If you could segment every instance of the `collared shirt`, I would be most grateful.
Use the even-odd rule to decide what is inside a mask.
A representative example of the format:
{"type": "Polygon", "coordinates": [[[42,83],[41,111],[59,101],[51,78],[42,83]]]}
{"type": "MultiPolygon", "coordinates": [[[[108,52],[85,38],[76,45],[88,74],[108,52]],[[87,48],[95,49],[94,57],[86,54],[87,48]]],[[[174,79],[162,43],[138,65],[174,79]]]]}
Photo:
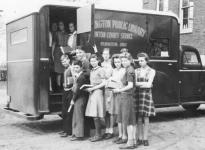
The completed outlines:
{"type": "Polygon", "coordinates": [[[107,62],[103,61],[101,64],[103,69],[104,69],[106,77],[106,79],[110,78],[110,77],[112,74],[113,69],[111,64],[111,60],[110,60],[107,62]]]}
{"type": "Polygon", "coordinates": [[[104,81],[106,77],[105,76],[105,72],[103,68],[99,66],[98,67],[92,68],[91,72],[90,73],[90,81],[91,85],[95,85],[94,86],[102,83],[103,81],[103,79],[104,81]]]}
{"type": "Polygon", "coordinates": [[[52,38],[52,34],[53,33],[49,32],[49,47],[52,47],[53,37],[52,38]]]}
{"type": "MultiPolygon", "coordinates": [[[[67,44],[69,46],[72,48],[74,48],[74,42],[75,42],[77,41],[73,41],[76,39],[74,39],[77,33],[75,30],[72,34],[69,34],[69,36],[67,44]]],[[[77,43],[75,43],[75,44],[76,44],[77,43]]]]}
{"type": "Polygon", "coordinates": [[[66,68],[64,72],[64,84],[67,86],[63,89],[66,91],[70,90],[72,87],[73,83],[71,82],[73,82],[72,79],[73,81],[72,73],[71,69],[72,70],[71,66],[70,66],[66,68]]]}
{"type": "Polygon", "coordinates": [[[81,75],[83,71],[82,71],[78,73],[76,73],[76,78],[77,78],[81,75]]]}

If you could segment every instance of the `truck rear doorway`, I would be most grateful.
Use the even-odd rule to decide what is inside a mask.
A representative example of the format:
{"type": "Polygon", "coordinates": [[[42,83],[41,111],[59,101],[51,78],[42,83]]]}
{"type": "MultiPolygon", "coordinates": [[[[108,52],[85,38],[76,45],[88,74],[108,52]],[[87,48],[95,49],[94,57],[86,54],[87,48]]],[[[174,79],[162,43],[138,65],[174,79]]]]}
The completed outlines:
{"type": "MultiPolygon", "coordinates": [[[[39,61],[42,63],[39,68],[42,68],[42,66],[46,66],[47,69],[39,69],[45,72],[41,74],[40,75],[40,84],[44,84],[39,87],[43,88],[44,89],[40,89],[41,100],[39,101],[41,102],[39,106],[43,108],[40,110],[46,110],[44,106],[47,105],[47,111],[48,113],[52,113],[61,112],[62,107],[62,103],[63,87],[57,88],[56,74],[54,71],[54,62],[52,56],[52,50],[51,46],[53,41],[56,38],[54,37],[55,33],[59,31],[59,22],[63,22],[64,24],[65,30],[68,35],[69,33],[69,23],[73,22],[76,26],[76,10],[77,8],[70,7],[54,6],[46,6],[41,10],[41,14],[45,15],[44,16],[43,18],[44,22],[46,37],[44,37],[45,41],[47,42],[44,44],[48,46],[44,47],[45,46],[41,47],[40,58],[49,58],[49,60],[47,63],[43,61],[39,61]],[[52,40],[50,42],[49,36],[50,32],[52,36],[52,40]],[[44,48],[48,50],[45,53],[44,48]]],[[[62,73],[61,82],[62,84],[63,82],[63,75],[62,73]]],[[[43,24],[42,21],[41,24],[43,24]]]]}

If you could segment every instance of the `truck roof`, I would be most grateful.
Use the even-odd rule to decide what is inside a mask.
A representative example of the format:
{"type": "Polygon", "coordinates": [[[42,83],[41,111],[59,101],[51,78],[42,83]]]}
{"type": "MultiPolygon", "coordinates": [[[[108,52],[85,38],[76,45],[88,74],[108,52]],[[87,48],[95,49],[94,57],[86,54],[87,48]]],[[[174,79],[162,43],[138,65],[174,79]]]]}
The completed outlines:
{"type": "MultiPolygon", "coordinates": [[[[28,15],[33,13],[37,13],[45,6],[51,6],[70,7],[75,7],[77,8],[82,7],[88,5],[87,3],[78,2],[60,1],[56,0],[52,0],[52,1],[44,1],[38,2],[40,1],[29,1],[29,4],[29,5],[33,7],[24,7],[22,11],[22,7],[19,8],[19,12],[18,9],[17,9],[14,14],[7,14],[6,18],[6,22],[7,24],[13,21],[21,18],[28,15]],[[31,4],[30,4],[31,2],[33,3],[31,4]]],[[[172,12],[166,12],[150,10],[130,8],[128,7],[113,7],[113,5],[107,4],[97,4],[99,3],[95,4],[95,8],[98,9],[109,10],[125,12],[147,14],[159,15],[164,16],[169,16],[174,17],[179,23],[179,17],[178,19],[177,15],[172,12]]]]}

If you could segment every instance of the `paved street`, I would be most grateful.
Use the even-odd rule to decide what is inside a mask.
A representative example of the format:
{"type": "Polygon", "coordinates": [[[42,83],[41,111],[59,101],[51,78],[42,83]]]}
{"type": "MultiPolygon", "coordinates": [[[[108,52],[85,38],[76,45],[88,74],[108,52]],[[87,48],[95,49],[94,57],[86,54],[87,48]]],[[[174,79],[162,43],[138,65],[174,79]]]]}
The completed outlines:
{"type": "MultiPolygon", "coordinates": [[[[92,143],[87,140],[80,142],[72,142],[67,138],[60,138],[58,134],[61,128],[61,120],[59,116],[45,116],[44,120],[34,121],[30,121],[20,118],[6,114],[0,109],[0,150],[82,150],[86,149],[99,150],[118,150],[119,146],[112,143],[112,140],[92,143]]],[[[157,109],[157,117],[151,119],[151,126],[149,140],[150,138],[150,146],[146,148],[144,147],[138,147],[139,150],[201,150],[205,150],[205,107],[203,104],[196,113],[192,113],[184,111],[181,107],[175,107],[169,108],[157,109]]],[[[1,108],[4,100],[6,98],[5,93],[5,85],[0,84],[0,96],[1,108]]]]}

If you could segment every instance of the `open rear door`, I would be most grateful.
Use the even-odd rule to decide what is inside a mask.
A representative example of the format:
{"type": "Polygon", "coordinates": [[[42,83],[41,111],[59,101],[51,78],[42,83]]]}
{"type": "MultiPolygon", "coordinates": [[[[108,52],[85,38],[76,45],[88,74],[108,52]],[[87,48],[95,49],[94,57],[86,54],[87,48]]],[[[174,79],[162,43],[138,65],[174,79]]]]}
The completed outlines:
{"type": "Polygon", "coordinates": [[[77,9],[77,27],[78,41],[78,45],[81,45],[87,53],[90,48],[88,47],[92,47],[94,42],[94,10],[94,4],[93,4],[91,5],[90,5],[77,9]]]}
{"type": "Polygon", "coordinates": [[[36,76],[35,67],[36,45],[35,47],[36,40],[37,14],[32,14],[30,15],[7,24],[7,52],[8,74],[8,95],[11,97],[10,108],[30,115],[38,115],[37,109],[38,99],[38,94],[36,90],[36,76]]]}

